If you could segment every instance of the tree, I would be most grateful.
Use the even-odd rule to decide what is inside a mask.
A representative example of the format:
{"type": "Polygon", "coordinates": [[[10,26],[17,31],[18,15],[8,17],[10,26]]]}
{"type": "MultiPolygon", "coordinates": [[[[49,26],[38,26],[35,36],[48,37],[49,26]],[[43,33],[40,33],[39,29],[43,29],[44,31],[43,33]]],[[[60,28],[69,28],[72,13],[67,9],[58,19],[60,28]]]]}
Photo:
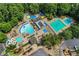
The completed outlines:
{"type": "Polygon", "coordinates": [[[77,16],[78,12],[78,10],[79,6],[78,8],[79,4],[71,4],[71,11],[70,9],[71,13],[70,11],[70,16],[73,17],[77,16]]]}
{"type": "Polygon", "coordinates": [[[4,20],[4,17],[0,11],[0,22],[1,24],[4,20]]]}
{"type": "Polygon", "coordinates": [[[51,38],[51,35],[46,35],[43,39],[45,40],[43,42],[45,43],[43,44],[49,47],[53,46],[52,45],[50,42],[51,38]]]}
{"type": "Polygon", "coordinates": [[[79,25],[72,25],[71,28],[71,32],[72,30],[73,37],[78,38],[79,38],[79,25]]]}
{"type": "Polygon", "coordinates": [[[13,56],[14,55],[16,54],[13,52],[16,52],[12,49],[16,48],[16,45],[9,45],[7,48],[6,46],[5,55],[9,55],[8,54],[13,56]]]}
{"type": "Polygon", "coordinates": [[[69,40],[67,39],[72,39],[73,38],[72,31],[68,30],[65,30],[64,32],[60,34],[63,38],[64,36],[64,39],[69,40]]]}
{"type": "Polygon", "coordinates": [[[57,4],[40,4],[40,10],[44,10],[45,12],[45,14],[51,14],[55,16],[57,11],[57,4]]]}
{"type": "Polygon", "coordinates": [[[53,46],[56,45],[58,45],[60,43],[61,37],[58,35],[54,35],[52,41],[51,42],[53,46]]]}
{"type": "Polygon", "coordinates": [[[1,14],[0,17],[4,17],[2,18],[4,22],[5,20],[6,22],[9,21],[9,11],[7,9],[8,5],[7,7],[7,4],[0,4],[0,10],[1,14]]]}
{"type": "Polygon", "coordinates": [[[67,15],[65,14],[69,15],[68,14],[71,10],[71,4],[57,4],[57,14],[56,15],[60,16],[63,15],[67,15]]]}
{"type": "Polygon", "coordinates": [[[77,56],[79,56],[79,47],[77,51],[76,49],[77,56]]]}
{"type": "Polygon", "coordinates": [[[7,38],[7,37],[4,33],[0,32],[0,43],[5,43],[7,38]]]}
{"type": "Polygon", "coordinates": [[[11,16],[12,17],[16,17],[20,20],[22,20],[24,12],[24,8],[22,4],[8,4],[8,7],[9,13],[11,16]]]}
{"type": "Polygon", "coordinates": [[[29,10],[29,4],[25,3],[23,4],[24,10],[24,11],[26,14],[29,10]]]}
{"type": "Polygon", "coordinates": [[[17,17],[13,17],[11,18],[12,20],[8,23],[10,23],[12,27],[13,27],[18,24],[18,20],[17,17]]]}
{"type": "Polygon", "coordinates": [[[48,20],[52,20],[52,16],[53,18],[52,13],[50,14],[47,13],[47,14],[44,15],[46,16],[48,20]]]}
{"type": "Polygon", "coordinates": [[[44,11],[45,15],[48,19],[49,20],[51,20],[53,16],[56,16],[57,10],[57,4],[39,4],[40,8],[40,11],[44,11]]]}
{"type": "Polygon", "coordinates": [[[71,13],[72,11],[71,16],[72,17],[77,21],[79,22],[79,10],[78,12],[79,8],[79,4],[74,4],[72,8],[72,9],[71,13]]]}
{"type": "Polygon", "coordinates": [[[44,44],[45,45],[48,47],[55,46],[53,45],[58,45],[60,42],[61,37],[57,35],[48,34],[48,36],[47,34],[44,38],[44,42],[43,40],[44,44]]]}
{"type": "Polygon", "coordinates": [[[19,21],[22,20],[22,19],[24,15],[23,16],[24,12],[24,8],[23,4],[0,4],[0,31],[5,32],[3,33],[9,32],[12,28],[13,27],[16,25],[17,25],[18,21],[19,19],[19,21]]]}
{"type": "Polygon", "coordinates": [[[10,45],[6,48],[9,50],[13,50],[16,46],[17,45],[10,45]]]}
{"type": "Polygon", "coordinates": [[[9,32],[12,28],[13,27],[9,24],[11,23],[1,23],[0,26],[0,30],[5,33],[9,32]]]}
{"type": "Polygon", "coordinates": [[[29,11],[34,14],[40,13],[39,12],[39,4],[35,4],[37,3],[33,4],[29,4],[29,11]]]}

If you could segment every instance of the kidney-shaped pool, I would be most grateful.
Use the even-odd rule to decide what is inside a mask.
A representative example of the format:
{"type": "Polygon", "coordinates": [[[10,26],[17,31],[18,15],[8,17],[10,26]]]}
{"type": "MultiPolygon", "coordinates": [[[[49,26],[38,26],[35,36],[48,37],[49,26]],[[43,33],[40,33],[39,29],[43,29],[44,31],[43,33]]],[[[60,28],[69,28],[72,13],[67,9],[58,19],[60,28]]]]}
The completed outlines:
{"type": "Polygon", "coordinates": [[[24,23],[20,29],[20,33],[25,34],[30,34],[31,35],[35,32],[33,26],[29,23],[25,23],[25,25],[24,23]]]}

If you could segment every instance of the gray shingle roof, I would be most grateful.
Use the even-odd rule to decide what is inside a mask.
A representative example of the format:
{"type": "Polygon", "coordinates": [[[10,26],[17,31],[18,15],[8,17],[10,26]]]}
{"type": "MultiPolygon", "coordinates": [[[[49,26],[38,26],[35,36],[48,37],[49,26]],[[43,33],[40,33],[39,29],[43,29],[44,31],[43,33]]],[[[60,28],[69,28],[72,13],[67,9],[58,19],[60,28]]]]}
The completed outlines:
{"type": "Polygon", "coordinates": [[[35,52],[30,55],[32,56],[48,56],[48,54],[41,48],[39,49],[35,52]]]}
{"type": "Polygon", "coordinates": [[[62,44],[60,48],[63,49],[66,47],[71,48],[69,49],[73,49],[75,45],[79,47],[79,39],[72,39],[70,40],[65,40],[63,44],[62,44]]]}

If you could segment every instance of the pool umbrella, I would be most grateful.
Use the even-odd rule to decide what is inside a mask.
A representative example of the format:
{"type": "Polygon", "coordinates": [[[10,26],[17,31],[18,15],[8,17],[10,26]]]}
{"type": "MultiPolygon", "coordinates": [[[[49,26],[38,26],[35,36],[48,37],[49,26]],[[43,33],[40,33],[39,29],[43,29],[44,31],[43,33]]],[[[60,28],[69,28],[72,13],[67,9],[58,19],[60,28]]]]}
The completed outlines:
{"type": "Polygon", "coordinates": [[[23,42],[28,42],[28,39],[23,39],[23,42]]]}
{"type": "Polygon", "coordinates": [[[31,16],[27,16],[28,20],[30,17],[31,16]]]}
{"type": "Polygon", "coordinates": [[[41,16],[42,20],[45,16],[41,16]]]}

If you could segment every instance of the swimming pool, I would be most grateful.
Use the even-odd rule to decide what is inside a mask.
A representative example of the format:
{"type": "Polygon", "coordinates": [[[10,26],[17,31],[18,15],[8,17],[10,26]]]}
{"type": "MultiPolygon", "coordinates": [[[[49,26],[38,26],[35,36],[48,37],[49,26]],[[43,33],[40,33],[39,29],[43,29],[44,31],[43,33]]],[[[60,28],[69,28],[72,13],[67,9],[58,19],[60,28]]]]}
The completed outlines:
{"type": "Polygon", "coordinates": [[[31,35],[35,32],[34,29],[30,23],[27,23],[23,24],[20,30],[20,33],[25,34],[30,34],[31,35]]]}
{"type": "Polygon", "coordinates": [[[51,28],[55,30],[54,31],[58,32],[65,27],[65,24],[60,21],[60,19],[57,19],[53,22],[54,21],[50,22],[50,24],[51,28]]]}
{"type": "Polygon", "coordinates": [[[68,25],[72,23],[73,22],[72,18],[65,18],[64,21],[64,23],[68,25]]]}
{"type": "Polygon", "coordinates": [[[17,37],[16,40],[16,42],[22,42],[23,37],[22,39],[22,37],[17,37]]]}

